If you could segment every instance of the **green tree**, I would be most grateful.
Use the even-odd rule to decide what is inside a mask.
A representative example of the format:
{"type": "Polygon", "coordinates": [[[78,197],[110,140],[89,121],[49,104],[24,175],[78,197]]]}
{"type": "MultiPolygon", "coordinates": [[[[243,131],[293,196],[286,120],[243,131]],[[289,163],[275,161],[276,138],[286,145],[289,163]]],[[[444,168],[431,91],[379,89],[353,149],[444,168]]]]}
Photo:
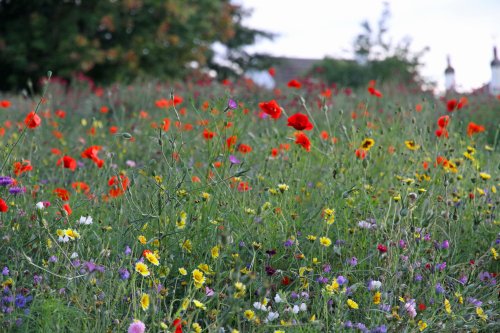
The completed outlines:
{"type": "Polygon", "coordinates": [[[51,69],[57,77],[70,78],[78,73],[82,73],[101,83],[107,83],[119,80],[131,80],[138,77],[173,78],[183,77],[189,70],[188,63],[195,62],[201,67],[211,66],[217,69],[212,45],[217,42],[228,47],[228,68],[251,66],[256,65],[255,59],[259,59],[261,55],[254,56],[243,53],[242,47],[253,43],[259,37],[270,38],[270,34],[243,26],[241,18],[248,13],[242,8],[231,4],[228,0],[15,0],[0,0],[0,89],[5,90],[23,87],[29,78],[35,82],[51,69]]]}

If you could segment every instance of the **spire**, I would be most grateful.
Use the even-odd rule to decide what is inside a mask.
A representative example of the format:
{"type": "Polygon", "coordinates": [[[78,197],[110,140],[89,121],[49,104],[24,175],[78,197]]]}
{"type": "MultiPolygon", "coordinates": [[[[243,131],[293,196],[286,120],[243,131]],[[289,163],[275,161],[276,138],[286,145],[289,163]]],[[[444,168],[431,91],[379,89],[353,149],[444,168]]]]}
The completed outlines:
{"type": "Polygon", "coordinates": [[[450,57],[448,54],[447,59],[447,66],[445,70],[445,74],[451,74],[455,72],[453,67],[451,65],[450,57]]]}
{"type": "Polygon", "coordinates": [[[497,50],[496,46],[494,47],[493,48],[493,60],[491,62],[491,67],[500,66],[500,60],[498,58],[497,54],[497,50]]]}

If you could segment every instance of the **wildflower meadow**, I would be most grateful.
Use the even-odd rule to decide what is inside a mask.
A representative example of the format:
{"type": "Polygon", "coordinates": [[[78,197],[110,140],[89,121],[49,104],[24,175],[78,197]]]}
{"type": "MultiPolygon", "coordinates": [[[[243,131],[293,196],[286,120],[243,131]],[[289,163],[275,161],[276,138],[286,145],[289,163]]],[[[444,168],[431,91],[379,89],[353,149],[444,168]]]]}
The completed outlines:
{"type": "Polygon", "coordinates": [[[500,159],[498,154],[500,97],[451,94],[441,98],[403,87],[367,82],[365,89],[355,90],[301,78],[268,92],[245,80],[232,81],[188,80],[182,83],[146,82],[101,88],[82,78],[69,89],[48,76],[39,95],[0,95],[1,170],[0,175],[0,266],[1,274],[0,323],[2,332],[499,332],[500,221],[498,217],[500,159]]]}

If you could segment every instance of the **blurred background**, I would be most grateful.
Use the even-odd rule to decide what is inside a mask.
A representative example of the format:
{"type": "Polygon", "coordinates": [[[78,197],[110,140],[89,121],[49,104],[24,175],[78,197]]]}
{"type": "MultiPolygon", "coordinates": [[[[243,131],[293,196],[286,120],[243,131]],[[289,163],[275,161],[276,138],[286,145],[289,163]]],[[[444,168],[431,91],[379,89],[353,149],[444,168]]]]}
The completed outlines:
{"type": "Polygon", "coordinates": [[[493,50],[500,37],[500,24],[494,20],[500,16],[500,0],[469,1],[465,0],[415,0],[401,1],[355,0],[350,1],[300,0],[89,0],[0,0],[0,90],[18,91],[42,81],[48,70],[52,70],[56,79],[65,84],[85,80],[96,85],[152,79],[187,79],[201,82],[212,80],[234,80],[245,75],[266,88],[278,87],[294,78],[320,79],[332,84],[353,88],[366,86],[369,80],[402,84],[437,93],[447,91],[497,93],[500,77],[500,63],[495,62],[493,50]],[[498,67],[498,78],[494,73],[498,67]]]}

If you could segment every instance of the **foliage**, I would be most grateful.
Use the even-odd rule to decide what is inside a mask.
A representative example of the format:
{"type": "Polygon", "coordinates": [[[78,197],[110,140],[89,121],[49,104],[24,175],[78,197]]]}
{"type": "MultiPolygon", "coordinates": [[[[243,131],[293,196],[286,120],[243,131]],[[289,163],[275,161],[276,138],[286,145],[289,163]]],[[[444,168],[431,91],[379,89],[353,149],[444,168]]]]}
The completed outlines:
{"type": "Polygon", "coordinates": [[[390,17],[390,12],[387,3],[378,23],[378,30],[374,32],[368,21],[364,21],[361,25],[364,31],[357,36],[354,42],[354,50],[355,60],[351,60],[327,58],[323,59],[315,68],[312,73],[320,77],[330,83],[335,83],[343,86],[358,87],[365,85],[367,81],[374,80],[383,83],[401,84],[413,86],[420,88],[424,85],[428,86],[430,83],[423,79],[419,73],[419,68],[421,65],[421,59],[427,50],[426,48],[416,53],[412,53],[410,49],[411,45],[411,40],[407,38],[403,40],[393,48],[386,36],[388,32],[387,22],[390,17]]]}
{"type": "Polygon", "coordinates": [[[231,85],[146,82],[140,85],[115,85],[96,92],[83,85],[67,91],[54,82],[42,99],[0,96],[0,171],[0,282],[3,286],[0,301],[1,331],[37,332],[44,331],[126,332],[132,324],[139,333],[144,322],[147,332],[185,331],[239,332],[412,332],[499,331],[498,296],[499,246],[498,193],[498,135],[489,142],[485,132],[496,131],[495,125],[493,113],[500,100],[458,96],[454,102],[436,100],[424,94],[401,91],[399,87],[380,87],[380,99],[363,89],[354,91],[326,89],[325,84],[308,80],[302,87],[263,92],[244,79],[231,85]],[[34,109],[41,121],[25,121],[34,109]],[[474,133],[467,134],[470,122],[477,122],[474,133]],[[446,129],[447,136],[436,136],[437,128],[446,129]]]}
{"type": "MultiPolygon", "coordinates": [[[[47,70],[52,70],[55,76],[70,79],[80,72],[100,83],[110,83],[116,80],[129,81],[134,78],[152,76],[158,79],[183,77],[190,70],[188,64],[195,62],[201,69],[207,65],[216,66],[212,44],[216,42],[226,46],[230,55],[226,61],[232,64],[240,58],[242,46],[251,44],[259,37],[271,37],[269,33],[245,27],[240,19],[249,13],[242,8],[231,4],[229,0],[165,0],[128,0],[124,1],[98,0],[69,1],[51,0],[36,1],[16,0],[0,1],[0,88],[0,90],[16,89],[26,85],[27,80],[37,82],[47,70]]],[[[236,64],[244,69],[255,64],[253,55],[245,54],[244,61],[236,64]]],[[[259,54],[256,59],[264,57],[259,54]]]]}

